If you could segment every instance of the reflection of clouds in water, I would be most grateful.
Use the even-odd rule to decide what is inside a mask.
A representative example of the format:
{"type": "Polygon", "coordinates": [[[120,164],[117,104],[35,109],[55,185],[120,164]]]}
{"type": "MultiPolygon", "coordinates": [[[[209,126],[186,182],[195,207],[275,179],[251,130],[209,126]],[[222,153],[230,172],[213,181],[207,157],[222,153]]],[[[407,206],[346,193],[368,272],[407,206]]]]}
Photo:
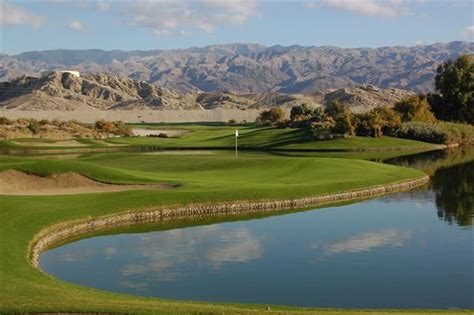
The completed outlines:
{"type": "Polygon", "coordinates": [[[218,266],[226,262],[244,262],[261,258],[262,254],[262,248],[259,240],[253,238],[249,231],[246,229],[239,229],[225,235],[220,239],[225,243],[209,248],[205,253],[205,258],[211,262],[216,266],[218,266]]]}
{"type": "Polygon", "coordinates": [[[180,264],[191,264],[197,266],[207,263],[217,267],[227,262],[245,262],[261,258],[262,254],[262,247],[259,240],[254,237],[248,229],[241,229],[227,230],[215,225],[211,225],[197,228],[174,230],[143,235],[138,235],[135,239],[125,242],[120,249],[129,252],[131,257],[141,257],[139,262],[126,264],[121,270],[121,274],[125,277],[140,275],[145,276],[152,281],[172,281],[184,276],[180,264]]]}
{"type": "Polygon", "coordinates": [[[339,253],[353,252],[360,252],[369,251],[372,249],[379,247],[394,247],[403,245],[407,240],[411,238],[411,231],[403,231],[396,229],[386,229],[376,232],[359,234],[350,238],[349,239],[333,243],[325,247],[324,252],[325,255],[331,255],[339,253]]]}
{"type": "Polygon", "coordinates": [[[115,255],[116,255],[118,251],[116,247],[107,247],[103,250],[104,258],[108,260],[112,259],[115,255]]]}
{"type": "Polygon", "coordinates": [[[57,256],[58,261],[67,262],[77,262],[84,261],[91,257],[96,255],[97,253],[98,252],[94,249],[90,248],[67,248],[66,246],[66,251],[65,251],[61,253],[57,256]]]}
{"type": "MultiPolygon", "coordinates": [[[[365,233],[356,235],[344,240],[330,243],[322,248],[322,256],[329,256],[341,253],[356,253],[369,251],[379,247],[392,247],[401,246],[412,237],[411,231],[406,231],[395,229],[386,229],[375,232],[365,233]]],[[[311,242],[310,247],[311,249],[311,242]]]]}

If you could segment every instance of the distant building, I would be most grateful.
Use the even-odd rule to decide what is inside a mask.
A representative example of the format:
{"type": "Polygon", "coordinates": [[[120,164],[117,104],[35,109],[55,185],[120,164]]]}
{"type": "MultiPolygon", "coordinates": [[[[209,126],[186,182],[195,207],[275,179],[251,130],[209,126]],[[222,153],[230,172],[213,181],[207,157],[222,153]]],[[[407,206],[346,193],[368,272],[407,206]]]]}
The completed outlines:
{"type": "Polygon", "coordinates": [[[77,77],[80,77],[80,73],[79,71],[65,70],[57,70],[53,71],[43,71],[41,74],[42,77],[44,77],[48,76],[53,73],[57,72],[62,74],[63,73],[71,73],[69,74],[73,75],[77,77]]]}

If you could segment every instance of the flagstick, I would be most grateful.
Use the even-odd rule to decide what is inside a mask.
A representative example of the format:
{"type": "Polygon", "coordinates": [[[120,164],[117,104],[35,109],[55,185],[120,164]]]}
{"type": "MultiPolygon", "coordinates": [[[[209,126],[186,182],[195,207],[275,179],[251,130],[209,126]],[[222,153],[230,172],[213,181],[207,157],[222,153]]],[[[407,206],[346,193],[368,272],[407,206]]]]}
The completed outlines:
{"type": "Polygon", "coordinates": [[[237,160],[238,145],[238,141],[237,143],[238,136],[235,136],[235,157],[237,160]]]}
{"type": "Polygon", "coordinates": [[[239,134],[237,128],[235,131],[235,159],[237,159],[238,155],[238,138],[239,134]]]}

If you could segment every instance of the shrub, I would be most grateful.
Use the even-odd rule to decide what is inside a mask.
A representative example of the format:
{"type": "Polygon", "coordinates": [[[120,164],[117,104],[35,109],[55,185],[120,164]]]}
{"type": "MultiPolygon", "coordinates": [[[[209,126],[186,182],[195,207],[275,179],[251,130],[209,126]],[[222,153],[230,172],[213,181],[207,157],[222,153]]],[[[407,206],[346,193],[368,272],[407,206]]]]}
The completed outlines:
{"type": "Polygon", "coordinates": [[[34,134],[35,134],[39,133],[41,129],[41,126],[37,121],[33,120],[28,124],[27,128],[34,134]]]}
{"type": "Polygon", "coordinates": [[[317,116],[321,114],[323,112],[322,108],[317,108],[310,106],[306,104],[302,104],[302,105],[293,106],[291,109],[290,114],[290,120],[293,121],[317,120],[317,116]]]}
{"type": "Polygon", "coordinates": [[[10,125],[12,124],[12,120],[11,122],[8,118],[2,116],[1,118],[0,116],[0,125],[10,125]]]}
{"type": "Polygon", "coordinates": [[[95,125],[95,129],[98,131],[106,133],[111,134],[126,136],[132,136],[133,134],[131,128],[124,123],[120,121],[115,122],[107,121],[103,119],[96,121],[95,125]]]}
{"type": "Polygon", "coordinates": [[[277,107],[278,108],[270,108],[272,109],[262,111],[257,119],[257,122],[261,124],[268,124],[273,125],[277,123],[278,122],[283,120],[285,116],[285,112],[281,108],[277,107]]]}
{"type": "Polygon", "coordinates": [[[448,142],[449,137],[447,132],[442,130],[438,125],[421,122],[407,122],[401,124],[399,128],[395,130],[394,135],[398,137],[435,143],[442,144],[448,142]]]}
{"type": "Polygon", "coordinates": [[[159,133],[158,136],[160,138],[168,138],[168,135],[165,133],[159,133]]]}
{"type": "Polygon", "coordinates": [[[355,127],[352,113],[348,107],[336,101],[332,101],[334,102],[329,103],[326,108],[325,113],[334,120],[335,124],[331,131],[337,134],[341,134],[354,135],[355,131],[355,127]]]}
{"type": "Polygon", "coordinates": [[[237,123],[235,119],[231,119],[227,122],[231,125],[235,125],[237,123]]]}
{"type": "Polygon", "coordinates": [[[436,120],[434,115],[431,111],[430,106],[426,97],[420,96],[413,96],[405,99],[395,104],[394,110],[399,113],[402,121],[404,122],[413,121],[417,121],[430,123],[434,123],[436,120]]]}
{"type": "Polygon", "coordinates": [[[285,119],[285,120],[277,122],[276,127],[279,129],[283,129],[287,128],[291,126],[291,121],[287,119],[285,119]]]}
{"type": "Polygon", "coordinates": [[[354,120],[357,124],[356,129],[358,135],[367,136],[379,137],[385,134],[390,134],[393,130],[399,126],[401,122],[400,117],[397,113],[388,107],[378,107],[365,114],[357,115],[354,120]]]}

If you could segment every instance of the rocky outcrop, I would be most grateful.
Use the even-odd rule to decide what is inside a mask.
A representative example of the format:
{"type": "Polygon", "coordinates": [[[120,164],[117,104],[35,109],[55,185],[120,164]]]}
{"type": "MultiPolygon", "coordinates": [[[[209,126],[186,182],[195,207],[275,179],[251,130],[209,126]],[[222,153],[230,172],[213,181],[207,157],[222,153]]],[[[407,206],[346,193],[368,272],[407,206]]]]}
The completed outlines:
{"type": "Polygon", "coordinates": [[[335,101],[342,103],[349,107],[353,112],[357,113],[366,112],[376,107],[385,106],[391,106],[409,96],[415,95],[415,93],[403,90],[393,88],[387,89],[381,89],[371,85],[362,85],[358,86],[340,89],[325,94],[324,99],[325,104],[335,101]]]}
{"type": "Polygon", "coordinates": [[[202,204],[171,208],[148,209],[101,218],[87,219],[85,221],[65,223],[51,227],[39,233],[33,240],[31,244],[30,259],[33,265],[37,267],[41,252],[54,245],[63,242],[68,239],[82,235],[112,228],[142,223],[158,222],[179,219],[205,217],[217,215],[234,215],[246,213],[256,213],[271,212],[288,209],[292,209],[363,199],[403,190],[407,190],[425,184],[430,180],[426,175],[419,178],[386,185],[370,187],[351,191],[297,199],[270,201],[239,201],[221,204],[202,204]]]}
{"type": "Polygon", "coordinates": [[[105,72],[119,76],[125,76],[182,92],[197,91],[213,92],[224,91],[231,91],[235,93],[259,93],[263,92],[298,93],[310,93],[321,90],[342,88],[364,84],[370,84],[384,88],[395,88],[421,92],[433,90],[433,80],[438,65],[446,60],[455,58],[461,54],[474,54],[474,43],[458,42],[440,43],[410,47],[350,48],[324,47],[280,46],[265,47],[261,45],[243,44],[216,45],[200,48],[192,48],[180,50],[126,51],[82,50],[56,50],[27,52],[16,56],[0,55],[0,80],[5,81],[11,80],[21,75],[39,76],[42,71],[67,68],[85,73],[105,72]]]}
{"type": "Polygon", "coordinates": [[[395,102],[413,93],[396,89],[380,89],[370,85],[363,85],[351,88],[346,88],[335,91],[322,91],[318,93],[306,94],[262,93],[240,94],[227,91],[221,92],[196,92],[180,93],[170,89],[161,87],[142,81],[100,73],[94,74],[86,74],[80,77],[66,72],[62,73],[58,71],[41,78],[22,77],[10,82],[0,83],[0,109],[17,109],[30,111],[45,110],[65,111],[94,109],[101,110],[233,110],[259,110],[274,107],[282,107],[286,109],[303,104],[307,104],[315,106],[335,100],[339,101],[349,106],[356,112],[366,111],[376,106],[392,106],[395,102]]]}

